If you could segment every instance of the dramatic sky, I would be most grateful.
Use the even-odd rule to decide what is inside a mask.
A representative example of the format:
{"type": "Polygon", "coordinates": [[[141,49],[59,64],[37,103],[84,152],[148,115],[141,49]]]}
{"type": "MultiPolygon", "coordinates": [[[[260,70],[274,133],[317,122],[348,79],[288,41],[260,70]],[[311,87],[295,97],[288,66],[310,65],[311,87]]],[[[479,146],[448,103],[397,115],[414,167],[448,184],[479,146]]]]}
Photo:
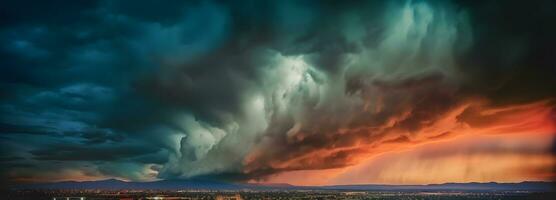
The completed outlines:
{"type": "Polygon", "coordinates": [[[18,0],[0,2],[0,177],[4,182],[19,183],[70,180],[96,180],[110,178],[134,181],[196,178],[244,182],[281,182],[304,185],[371,183],[407,184],[480,181],[516,182],[528,180],[551,180],[555,178],[556,94],[556,1],[339,1],[88,1],[34,1],[18,0]]]}

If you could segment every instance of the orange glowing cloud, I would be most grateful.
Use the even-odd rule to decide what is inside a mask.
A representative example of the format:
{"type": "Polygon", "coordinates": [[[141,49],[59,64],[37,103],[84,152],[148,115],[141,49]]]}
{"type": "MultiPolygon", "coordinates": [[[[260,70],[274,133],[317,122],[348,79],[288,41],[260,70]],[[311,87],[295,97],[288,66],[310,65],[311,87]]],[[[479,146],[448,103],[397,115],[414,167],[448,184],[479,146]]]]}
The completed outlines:
{"type": "Polygon", "coordinates": [[[356,141],[346,146],[320,148],[285,161],[270,162],[270,166],[276,169],[282,169],[283,173],[257,181],[272,182],[285,182],[306,185],[372,183],[410,184],[451,182],[488,181],[510,182],[528,180],[549,180],[554,177],[552,170],[556,160],[550,151],[556,131],[554,120],[554,108],[552,100],[518,105],[492,106],[482,99],[465,102],[442,114],[435,120],[422,122],[422,128],[415,131],[410,131],[397,127],[395,122],[381,129],[380,134],[360,134],[363,129],[353,130],[342,130],[338,138],[356,133],[350,140],[356,141]],[[316,167],[311,170],[304,170],[307,165],[327,163],[320,168],[316,167]]]}
{"type": "Polygon", "coordinates": [[[292,184],[307,185],[354,184],[379,183],[384,184],[422,184],[452,182],[487,182],[491,181],[504,182],[518,182],[528,180],[552,180],[555,176],[552,167],[556,165],[556,158],[548,150],[552,145],[553,135],[546,134],[536,135],[538,137],[531,137],[527,134],[493,135],[480,135],[470,134],[439,142],[433,142],[419,145],[400,151],[394,151],[374,156],[362,161],[355,165],[337,169],[319,170],[303,170],[283,173],[269,178],[266,182],[287,182],[292,184]]]}
{"type": "Polygon", "coordinates": [[[411,148],[404,151],[387,153],[368,160],[359,165],[348,168],[328,181],[340,184],[347,184],[351,182],[362,183],[369,182],[399,184],[418,184],[452,182],[486,182],[490,181],[505,182],[517,182],[527,180],[551,180],[553,176],[552,168],[556,163],[556,158],[548,151],[552,144],[553,136],[545,134],[532,137],[526,134],[513,134],[509,135],[467,135],[455,138],[449,141],[430,143],[411,148]]]}

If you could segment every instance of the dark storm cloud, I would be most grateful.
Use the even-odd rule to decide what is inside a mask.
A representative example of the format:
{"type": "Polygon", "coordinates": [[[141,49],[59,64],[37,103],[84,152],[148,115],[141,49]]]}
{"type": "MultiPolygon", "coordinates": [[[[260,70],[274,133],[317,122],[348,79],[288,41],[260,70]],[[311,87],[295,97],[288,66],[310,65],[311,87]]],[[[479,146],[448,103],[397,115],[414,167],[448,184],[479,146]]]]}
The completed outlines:
{"type": "Polygon", "coordinates": [[[35,149],[29,152],[34,156],[34,159],[43,160],[72,161],[72,160],[89,161],[108,161],[119,160],[155,153],[159,150],[157,147],[147,146],[144,144],[137,145],[131,144],[121,145],[115,146],[111,144],[102,145],[72,144],[64,143],[62,144],[54,144],[44,148],[35,149]]]}
{"type": "MultiPolygon", "coordinates": [[[[422,130],[444,117],[450,111],[460,104],[458,97],[452,92],[453,88],[447,87],[448,83],[444,82],[435,75],[416,80],[412,79],[394,83],[380,82],[368,83],[372,85],[362,86],[368,91],[361,91],[357,93],[356,98],[361,98],[365,101],[372,101],[374,97],[366,95],[382,95],[382,109],[374,112],[364,108],[364,105],[358,104],[349,105],[346,110],[342,111],[325,108],[314,110],[304,119],[308,119],[302,127],[293,129],[295,121],[288,124],[276,124],[280,127],[286,127],[286,129],[268,133],[266,137],[272,137],[272,144],[264,144],[263,146],[272,145],[270,149],[265,151],[267,155],[258,158],[247,167],[251,168],[267,170],[267,173],[276,173],[266,168],[296,159],[290,166],[280,167],[275,171],[307,169],[329,169],[353,164],[351,157],[368,154],[372,149],[357,146],[362,144],[377,145],[384,143],[410,142],[412,140],[404,135],[391,139],[384,139],[393,132],[405,133],[410,135],[422,134],[422,130]],[[283,132],[291,132],[292,130],[296,132],[295,137],[284,137],[283,132]],[[341,149],[338,151],[329,151],[329,150],[341,149]]],[[[263,172],[252,172],[258,174],[263,172]]]]}
{"type": "MultiPolygon", "coordinates": [[[[502,105],[516,102],[527,103],[554,97],[554,33],[550,22],[554,17],[554,2],[537,2],[523,5],[512,2],[441,2],[371,1],[344,3],[333,1],[254,1],[232,2],[210,1],[138,1],[36,2],[19,1],[1,3],[0,60],[0,114],[3,149],[2,161],[7,171],[14,170],[16,165],[33,164],[31,169],[54,168],[60,163],[96,176],[114,176],[131,179],[190,177],[196,176],[257,178],[283,171],[298,169],[327,169],[353,164],[352,156],[366,154],[373,150],[358,148],[360,144],[379,146],[383,143],[399,143],[419,139],[422,132],[472,98],[483,97],[502,105]],[[37,135],[43,140],[29,139],[29,135],[37,135]]],[[[446,130],[434,135],[422,136],[430,138],[444,137],[446,130]]]]}
{"type": "Polygon", "coordinates": [[[556,79],[551,78],[556,72],[556,40],[553,36],[556,31],[556,27],[552,25],[552,19],[556,18],[556,5],[554,1],[538,1],[530,3],[525,3],[518,1],[509,1],[499,4],[495,1],[476,2],[460,1],[459,3],[469,12],[473,25],[473,41],[472,49],[464,53],[458,60],[461,64],[461,71],[464,72],[468,81],[465,89],[486,95],[500,103],[523,102],[555,96],[556,92],[556,79]]]}
{"type": "MultiPolygon", "coordinates": [[[[124,116],[131,115],[147,118],[148,112],[135,115],[117,113],[121,111],[133,110],[135,106],[148,107],[148,103],[132,100],[135,96],[130,83],[136,75],[156,66],[142,58],[158,55],[148,51],[152,48],[164,49],[166,44],[160,44],[157,40],[164,36],[157,36],[158,30],[164,28],[155,23],[118,13],[110,8],[120,6],[105,2],[86,3],[58,2],[40,3],[42,2],[3,2],[2,13],[7,16],[2,18],[2,45],[1,49],[2,63],[1,83],[2,87],[2,134],[23,134],[19,136],[7,136],[4,142],[9,144],[4,152],[21,155],[34,161],[26,152],[33,154],[42,160],[56,159],[93,161],[103,157],[102,161],[117,162],[133,156],[126,153],[137,147],[130,148],[130,138],[140,138],[141,133],[116,126],[106,126],[102,123],[115,115],[124,116]],[[34,146],[26,143],[27,134],[47,135],[62,141],[69,150],[63,152],[56,148],[49,141],[54,139],[45,138],[44,142],[33,142],[34,146]],[[113,153],[117,150],[125,155],[113,153]],[[124,149],[113,149],[119,146],[124,149]]],[[[140,146],[149,151],[131,151],[139,154],[136,162],[151,164],[162,162],[169,157],[157,158],[152,156],[147,152],[162,150],[157,144],[144,141],[140,146]]],[[[36,166],[38,170],[49,162],[39,162],[36,166]]],[[[174,21],[183,21],[184,17],[174,21]]]]}
{"type": "Polygon", "coordinates": [[[47,127],[36,126],[26,125],[19,125],[3,123],[0,125],[2,133],[3,134],[16,134],[20,133],[27,134],[57,134],[56,132],[49,130],[51,128],[47,127]]]}

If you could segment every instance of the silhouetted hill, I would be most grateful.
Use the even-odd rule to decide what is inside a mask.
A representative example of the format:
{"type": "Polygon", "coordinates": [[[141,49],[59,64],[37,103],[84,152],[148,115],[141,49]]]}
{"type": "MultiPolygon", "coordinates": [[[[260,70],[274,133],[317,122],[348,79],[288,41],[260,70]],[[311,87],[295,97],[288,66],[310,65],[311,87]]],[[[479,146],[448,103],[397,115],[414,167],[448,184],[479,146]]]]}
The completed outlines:
{"type": "Polygon", "coordinates": [[[554,183],[550,182],[527,182],[515,183],[495,183],[497,182],[479,183],[474,182],[466,183],[449,183],[439,184],[417,185],[379,185],[375,184],[355,185],[344,185],[324,186],[320,188],[343,190],[368,190],[391,191],[550,191],[554,189],[554,183]]]}
{"type": "Polygon", "coordinates": [[[16,189],[110,189],[114,190],[125,189],[141,189],[164,190],[182,190],[187,189],[210,190],[241,190],[245,189],[256,190],[349,190],[382,191],[553,191],[554,182],[532,182],[510,183],[498,183],[494,182],[484,183],[452,183],[419,185],[386,185],[374,184],[352,185],[313,186],[297,186],[286,184],[250,184],[230,183],[213,181],[197,180],[164,180],[148,182],[130,182],[113,179],[96,181],[81,181],[83,182],[70,181],[21,185],[13,188],[16,189]]]}

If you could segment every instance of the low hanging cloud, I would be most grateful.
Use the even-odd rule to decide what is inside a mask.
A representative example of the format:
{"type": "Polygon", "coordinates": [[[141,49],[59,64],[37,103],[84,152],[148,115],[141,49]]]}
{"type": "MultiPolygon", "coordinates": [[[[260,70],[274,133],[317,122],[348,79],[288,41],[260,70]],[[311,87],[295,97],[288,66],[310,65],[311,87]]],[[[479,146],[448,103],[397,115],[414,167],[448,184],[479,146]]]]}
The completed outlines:
{"type": "Polygon", "coordinates": [[[77,4],[67,11],[58,11],[56,6],[27,7],[24,3],[4,3],[2,11],[9,8],[19,12],[6,12],[0,32],[2,42],[1,111],[2,170],[8,179],[32,181],[33,169],[49,168],[63,161],[62,171],[86,171],[87,177],[117,177],[134,180],[206,177],[240,180],[262,179],[285,171],[341,168],[359,163],[362,158],[399,148],[473,132],[500,134],[511,132],[554,133],[555,80],[549,76],[556,72],[550,61],[550,52],[555,52],[552,35],[556,30],[541,30],[531,26],[549,27],[555,12],[544,9],[549,2],[536,2],[524,6],[508,2],[499,6],[494,2],[419,2],[407,1],[346,3],[306,1],[252,2],[241,5],[216,1],[151,3],[139,1],[132,6],[121,2],[100,1],[91,5],[77,4]],[[501,16],[512,16],[518,19],[508,21],[501,16]],[[518,7],[522,12],[509,12],[518,7]]]}

